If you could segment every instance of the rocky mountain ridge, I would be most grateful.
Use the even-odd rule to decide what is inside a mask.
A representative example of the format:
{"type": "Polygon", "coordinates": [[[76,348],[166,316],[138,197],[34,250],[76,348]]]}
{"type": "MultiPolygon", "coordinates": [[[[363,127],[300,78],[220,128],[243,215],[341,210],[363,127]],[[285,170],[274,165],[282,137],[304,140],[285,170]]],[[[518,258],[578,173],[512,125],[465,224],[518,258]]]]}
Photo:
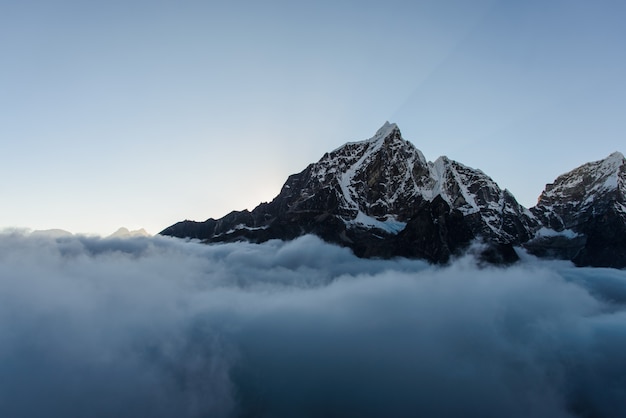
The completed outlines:
{"type": "Polygon", "coordinates": [[[570,259],[579,265],[605,266],[622,268],[626,267],[626,161],[621,153],[615,152],[603,160],[587,163],[567,173],[561,175],[552,183],[548,184],[531,211],[540,222],[541,227],[530,241],[525,244],[528,250],[536,255],[570,259]]]}
{"type": "Polygon", "coordinates": [[[590,216],[600,217],[604,214],[618,223],[626,224],[620,214],[624,214],[624,158],[617,152],[601,162],[590,163],[562,176],[547,186],[536,207],[526,210],[509,191],[503,190],[485,173],[444,157],[429,163],[420,151],[402,137],[398,125],[385,123],[370,140],[348,143],[325,155],[299,173],[289,176],[278,196],[268,203],[262,203],[251,211],[234,211],[220,219],[209,219],[205,222],[183,221],[166,228],[161,234],[185,238],[196,238],[208,242],[225,242],[243,240],[261,242],[271,239],[291,239],[304,234],[315,234],[327,241],[349,247],[359,256],[385,258],[399,256],[425,259],[440,263],[465,250],[477,239],[485,243],[481,258],[498,263],[515,261],[516,256],[513,246],[527,246],[529,251],[537,255],[571,259],[582,265],[607,265],[626,268],[626,259],[622,265],[603,261],[596,263],[597,255],[582,257],[594,232],[586,228],[590,216]]]}

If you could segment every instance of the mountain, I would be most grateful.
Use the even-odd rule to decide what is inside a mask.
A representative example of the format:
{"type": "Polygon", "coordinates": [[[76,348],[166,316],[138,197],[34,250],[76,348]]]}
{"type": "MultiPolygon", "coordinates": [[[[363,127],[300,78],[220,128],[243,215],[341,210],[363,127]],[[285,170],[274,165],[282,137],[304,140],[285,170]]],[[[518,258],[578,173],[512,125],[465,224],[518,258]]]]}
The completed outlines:
{"type": "Polygon", "coordinates": [[[64,238],[74,236],[71,232],[61,229],[49,229],[45,230],[35,230],[30,233],[30,236],[34,237],[51,238],[55,239],[60,238],[64,238]]]}
{"type": "Polygon", "coordinates": [[[125,227],[121,227],[106,238],[122,238],[122,239],[126,238],[143,237],[147,237],[151,236],[146,230],[142,228],[137,230],[132,230],[132,231],[125,227]]]}
{"type": "Polygon", "coordinates": [[[210,242],[245,240],[260,242],[275,238],[290,239],[309,233],[317,235],[327,241],[346,246],[362,257],[390,257],[399,256],[423,258],[433,262],[444,262],[467,247],[476,237],[483,237],[490,245],[486,256],[509,261],[516,257],[511,247],[529,239],[536,224],[534,216],[519,204],[508,191],[500,189],[494,181],[480,170],[473,169],[442,156],[433,163],[427,162],[422,153],[402,137],[398,125],[385,123],[371,139],[348,143],[324,156],[317,162],[288,178],[277,197],[270,202],[261,204],[251,211],[235,211],[220,219],[209,219],[205,222],[183,221],[165,229],[161,235],[196,238],[210,242]]]}
{"type": "Polygon", "coordinates": [[[531,211],[541,223],[542,227],[533,239],[525,245],[530,252],[537,255],[570,259],[579,265],[618,267],[626,267],[626,161],[621,153],[615,152],[603,160],[587,163],[558,177],[553,183],[547,184],[536,205],[531,211]]]}
{"type": "Polygon", "coordinates": [[[424,259],[437,263],[445,263],[453,256],[466,251],[472,242],[481,241],[479,258],[494,263],[509,263],[518,259],[513,246],[523,246],[530,252],[539,256],[570,259],[579,265],[626,267],[624,236],[625,221],[624,190],[624,157],[618,152],[601,161],[587,164],[562,176],[547,186],[537,205],[530,210],[523,207],[508,190],[503,190],[486,174],[443,156],[430,163],[412,143],[403,139],[397,124],[385,123],[371,139],[346,143],[296,174],[289,176],[278,195],[270,203],[262,203],[252,210],[234,211],[219,219],[209,219],[203,222],[185,220],[167,228],[159,234],[185,238],[197,238],[208,243],[240,241],[262,242],[271,239],[289,240],[305,234],[314,234],[329,242],[348,247],[358,256],[388,258],[397,256],[424,259]]]}

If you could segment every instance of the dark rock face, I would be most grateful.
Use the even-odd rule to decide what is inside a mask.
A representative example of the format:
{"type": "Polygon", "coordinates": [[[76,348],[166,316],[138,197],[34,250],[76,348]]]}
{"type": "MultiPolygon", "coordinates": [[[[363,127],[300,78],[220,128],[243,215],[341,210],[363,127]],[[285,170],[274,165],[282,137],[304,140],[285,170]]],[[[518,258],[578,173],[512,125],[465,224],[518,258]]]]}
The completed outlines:
{"type": "Polygon", "coordinates": [[[547,184],[539,199],[538,204],[531,210],[540,220],[543,225],[556,231],[574,228],[579,228],[594,216],[605,213],[614,207],[626,204],[625,192],[626,176],[626,168],[623,155],[617,152],[602,160],[588,163],[558,177],[553,183],[547,184]]]}
{"type": "Polygon", "coordinates": [[[479,170],[473,169],[451,160],[446,157],[441,157],[433,163],[433,168],[436,175],[441,176],[440,185],[437,190],[443,198],[450,202],[453,208],[460,210],[475,235],[497,243],[508,244],[508,243],[519,244],[527,240],[537,226],[537,222],[533,215],[528,210],[518,203],[512,194],[506,190],[502,190],[492,179],[479,170]]]}
{"type": "Polygon", "coordinates": [[[428,163],[419,150],[403,139],[397,125],[386,123],[372,139],[347,144],[323,156],[317,163],[311,164],[300,173],[289,176],[278,195],[270,203],[262,203],[251,211],[232,212],[220,219],[209,219],[205,222],[183,221],[167,228],[160,234],[202,240],[207,243],[240,241],[262,242],[272,239],[290,240],[305,234],[315,234],[326,241],[351,248],[357,256],[386,258],[397,257],[421,258],[436,263],[443,263],[466,250],[474,240],[480,240],[484,245],[479,258],[488,263],[506,264],[518,260],[514,247],[524,244],[528,251],[539,256],[571,259],[580,265],[596,265],[626,266],[625,253],[611,248],[624,248],[624,187],[615,192],[606,188],[613,184],[615,167],[621,167],[620,182],[624,184],[624,166],[619,165],[621,155],[613,154],[609,163],[591,163],[580,173],[575,170],[560,177],[545,189],[536,208],[529,210],[520,205],[511,193],[502,189],[483,172],[444,157],[428,163]],[[592,199],[601,194],[607,198],[592,199]]]}
{"type": "Polygon", "coordinates": [[[421,209],[412,216],[406,227],[399,233],[393,244],[394,255],[410,258],[420,258],[439,263],[445,263],[454,255],[459,254],[467,247],[475,237],[470,227],[464,220],[462,213],[458,210],[451,210],[449,205],[445,202],[441,196],[437,196],[432,202],[424,204],[421,209]]]}
{"type": "Polygon", "coordinates": [[[626,217],[623,212],[618,212],[613,208],[609,208],[604,214],[596,215],[589,219],[582,231],[586,239],[585,245],[581,249],[572,259],[574,263],[580,266],[608,267],[621,268],[626,267],[626,217]]]}
{"type": "Polygon", "coordinates": [[[615,152],[603,160],[588,163],[558,177],[555,182],[547,185],[536,206],[531,210],[543,227],[534,237],[524,245],[532,254],[571,260],[579,266],[609,267],[626,268],[626,162],[622,154],[615,152]]]}

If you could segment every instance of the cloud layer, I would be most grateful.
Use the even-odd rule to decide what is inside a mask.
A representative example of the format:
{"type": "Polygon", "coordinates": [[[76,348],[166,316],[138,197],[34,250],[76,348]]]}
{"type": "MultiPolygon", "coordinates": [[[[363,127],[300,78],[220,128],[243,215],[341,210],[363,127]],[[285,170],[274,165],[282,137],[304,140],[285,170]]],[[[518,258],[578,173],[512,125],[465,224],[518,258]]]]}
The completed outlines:
{"type": "Polygon", "coordinates": [[[308,236],[286,243],[204,245],[160,237],[123,240],[75,237],[53,239],[14,232],[0,235],[0,416],[21,417],[41,416],[268,417],[350,416],[619,417],[626,414],[626,271],[575,268],[566,263],[527,259],[515,267],[479,269],[469,256],[444,267],[433,267],[417,260],[358,260],[350,252],[308,236]]]}

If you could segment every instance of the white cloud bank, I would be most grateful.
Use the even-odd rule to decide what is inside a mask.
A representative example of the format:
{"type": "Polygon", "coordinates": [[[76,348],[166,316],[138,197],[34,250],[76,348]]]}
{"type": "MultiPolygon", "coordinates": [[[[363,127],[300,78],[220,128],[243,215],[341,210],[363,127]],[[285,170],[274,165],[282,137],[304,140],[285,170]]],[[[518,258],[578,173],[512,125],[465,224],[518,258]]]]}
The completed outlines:
{"type": "Polygon", "coordinates": [[[205,417],[433,416],[528,417],[626,417],[626,271],[575,268],[566,263],[526,260],[515,267],[478,269],[470,258],[461,259],[446,267],[434,267],[415,260],[359,260],[349,252],[309,236],[287,243],[204,245],[160,237],[123,240],[71,237],[54,239],[29,236],[17,232],[0,235],[0,416],[205,417]]]}

